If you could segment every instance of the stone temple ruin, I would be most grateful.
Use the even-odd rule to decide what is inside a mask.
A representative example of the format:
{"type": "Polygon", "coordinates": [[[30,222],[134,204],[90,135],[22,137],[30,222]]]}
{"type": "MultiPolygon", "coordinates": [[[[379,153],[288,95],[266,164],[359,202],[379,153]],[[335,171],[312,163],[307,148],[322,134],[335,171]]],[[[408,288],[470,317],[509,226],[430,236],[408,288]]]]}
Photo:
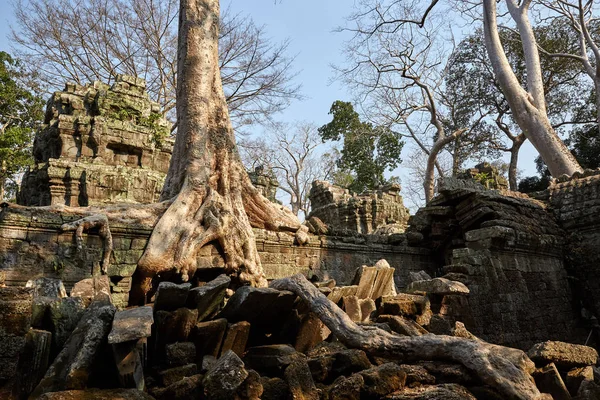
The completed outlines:
{"type": "MultiPolygon", "coordinates": [[[[80,216],[63,210],[3,204],[0,213],[0,398],[5,399],[358,399],[506,399],[505,395],[480,378],[478,372],[454,361],[388,359],[345,344],[294,293],[285,290],[231,286],[220,250],[210,244],[201,250],[197,275],[185,284],[175,275],[157,281],[152,306],[128,307],[132,279],[153,227],[116,221],[111,223],[113,246],[106,275],[98,270],[105,249],[97,232],[86,233],[80,249],[72,232],[62,232],[61,225],[80,216]]],[[[339,306],[362,330],[382,329],[404,336],[444,335],[485,341],[524,350],[535,365],[528,366],[543,399],[600,399],[598,359],[600,298],[600,170],[554,182],[535,198],[501,189],[491,190],[467,177],[444,180],[435,199],[411,217],[402,203],[399,186],[391,186],[356,196],[323,182],[315,182],[311,193],[313,210],[306,223],[310,230],[308,245],[298,246],[291,235],[255,229],[256,244],[268,279],[273,280],[300,273],[309,278],[320,294],[339,306]]],[[[155,142],[145,119],[154,112],[140,81],[123,75],[112,88],[99,84],[83,87],[69,86],[50,100],[46,126],[36,139],[36,167],[27,175],[19,202],[26,204],[101,204],[104,200],[150,202],[158,197],[170,155],[170,142],[155,142]],[[138,192],[148,181],[153,191],[138,192]]],[[[268,195],[276,183],[262,171],[254,171],[253,181],[268,195]]]]}
{"type": "Polygon", "coordinates": [[[57,205],[84,206],[120,202],[150,203],[158,201],[169,165],[173,144],[169,137],[170,124],[161,116],[159,104],[150,101],[143,79],[119,75],[112,86],[99,82],[86,86],[67,84],[63,92],[56,92],[48,102],[43,129],[36,135],[33,151],[36,165],[24,176],[18,198],[18,204],[33,206],[57,205]]]}

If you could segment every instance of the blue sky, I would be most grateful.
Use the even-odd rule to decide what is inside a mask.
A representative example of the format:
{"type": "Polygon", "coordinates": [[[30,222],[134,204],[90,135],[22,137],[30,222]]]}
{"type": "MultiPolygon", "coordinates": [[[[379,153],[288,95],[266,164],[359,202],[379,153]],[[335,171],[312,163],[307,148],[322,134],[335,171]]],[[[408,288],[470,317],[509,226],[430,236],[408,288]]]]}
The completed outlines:
{"type": "MultiPolygon", "coordinates": [[[[258,24],[265,25],[269,36],[275,40],[291,39],[290,52],[297,55],[296,68],[300,71],[297,79],[302,85],[306,100],[294,102],[278,119],[288,122],[301,121],[309,121],[319,126],[329,121],[328,110],[334,100],[350,100],[351,96],[339,82],[330,82],[333,75],[331,64],[341,64],[344,60],[341,50],[346,36],[342,33],[332,32],[338,27],[344,25],[346,16],[351,12],[354,0],[286,0],[282,1],[268,0],[222,0],[222,8],[230,7],[233,12],[251,16],[258,24]]],[[[10,51],[10,43],[7,37],[9,33],[9,26],[13,21],[12,11],[7,0],[0,0],[4,12],[0,19],[0,50],[10,51]]],[[[526,143],[521,152],[519,168],[523,170],[525,176],[535,174],[534,159],[537,154],[530,144],[526,143]]],[[[398,170],[394,171],[394,175],[406,176],[401,165],[398,170]]],[[[261,132],[258,127],[254,132],[261,132]]],[[[408,155],[402,155],[405,160],[408,155]]]]}

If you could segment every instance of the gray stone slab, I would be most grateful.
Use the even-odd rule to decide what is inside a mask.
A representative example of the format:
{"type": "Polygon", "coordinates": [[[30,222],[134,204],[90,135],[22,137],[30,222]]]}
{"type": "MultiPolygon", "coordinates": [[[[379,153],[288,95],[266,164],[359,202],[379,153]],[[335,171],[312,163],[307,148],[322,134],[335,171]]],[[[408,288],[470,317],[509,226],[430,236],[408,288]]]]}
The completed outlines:
{"type": "Polygon", "coordinates": [[[108,343],[111,344],[121,343],[151,336],[151,328],[154,321],[152,308],[149,306],[143,306],[117,312],[115,315],[113,322],[112,329],[108,337],[108,343]]]}

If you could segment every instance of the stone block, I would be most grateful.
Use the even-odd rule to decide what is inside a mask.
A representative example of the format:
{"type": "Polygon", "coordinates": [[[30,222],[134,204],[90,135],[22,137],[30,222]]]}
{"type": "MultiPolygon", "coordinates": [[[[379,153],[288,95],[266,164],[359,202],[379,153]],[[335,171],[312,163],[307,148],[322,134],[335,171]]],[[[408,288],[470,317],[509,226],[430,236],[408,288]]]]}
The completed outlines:
{"type": "Polygon", "coordinates": [[[311,400],[319,400],[319,391],[318,391],[314,381],[309,367],[305,358],[295,358],[289,366],[284,370],[284,376],[289,388],[292,398],[296,399],[311,400]]]}
{"type": "Polygon", "coordinates": [[[209,355],[216,358],[218,356],[228,324],[226,319],[218,319],[216,320],[197,323],[194,327],[191,336],[191,340],[196,344],[196,359],[199,363],[205,355],[209,355]]]}
{"type": "Polygon", "coordinates": [[[304,316],[297,336],[294,347],[298,352],[305,353],[324,341],[331,333],[331,332],[314,313],[309,313],[304,316]]]}
{"type": "Polygon", "coordinates": [[[363,398],[381,398],[399,390],[403,388],[406,382],[407,376],[403,369],[398,365],[394,363],[388,363],[360,372],[364,382],[364,386],[362,392],[363,398]]]}
{"type": "Polygon", "coordinates": [[[51,331],[53,335],[53,341],[57,351],[61,349],[73,331],[77,326],[85,310],[85,306],[81,298],[77,297],[67,297],[58,299],[50,303],[48,312],[50,321],[51,331]]]}
{"type": "Polygon", "coordinates": [[[64,285],[60,279],[54,278],[41,277],[33,280],[29,280],[26,284],[26,288],[33,288],[33,293],[34,297],[52,297],[61,298],[68,297],[64,285]]]}
{"type": "Polygon", "coordinates": [[[428,294],[441,295],[439,296],[448,295],[468,295],[470,292],[468,288],[462,283],[457,281],[453,281],[443,278],[434,278],[430,280],[414,281],[409,284],[407,290],[408,293],[423,292],[428,294]]]}
{"type": "Polygon", "coordinates": [[[24,347],[19,356],[19,357],[14,394],[19,398],[27,398],[35,388],[43,377],[48,368],[49,364],[52,334],[50,332],[32,329],[26,334],[24,347]]]}
{"type": "Polygon", "coordinates": [[[359,300],[357,296],[346,296],[342,298],[343,304],[343,309],[353,322],[362,322],[362,314],[360,305],[359,300]]]}
{"type": "Polygon", "coordinates": [[[160,282],[156,295],[156,299],[154,305],[154,311],[173,311],[185,306],[188,295],[191,287],[191,283],[186,283],[178,285],[170,282],[160,282]]]}
{"type": "Polygon", "coordinates": [[[143,307],[137,307],[122,311],[116,312],[113,322],[112,329],[108,337],[108,343],[113,344],[126,342],[143,338],[151,337],[151,328],[154,321],[152,308],[148,306],[143,307]]]}
{"type": "Polygon", "coordinates": [[[58,392],[42,394],[39,398],[39,400],[126,400],[153,400],[153,397],[143,392],[136,389],[102,389],[90,388],[90,389],[62,391],[58,392]]]}
{"type": "Polygon", "coordinates": [[[408,400],[425,399],[448,400],[477,400],[465,387],[457,384],[449,383],[447,384],[419,386],[410,388],[405,388],[384,398],[387,400],[408,400]]]}
{"type": "Polygon", "coordinates": [[[414,321],[407,318],[400,316],[386,315],[382,315],[377,318],[377,322],[387,323],[393,331],[399,334],[407,336],[419,336],[424,335],[430,333],[414,321]]]}
{"type": "Polygon", "coordinates": [[[218,311],[222,304],[228,287],[231,281],[229,277],[225,275],[221,275],[212,281],[207,283],[203,286],[189,290],[187,302],[189,308],[194,308],[198,309],[198,320],[203,321],[214,315],[218,311]]]}
{"type": "Polygon", "coordinates": [[[555,341],[548,341],[536,344],[526,353],[536,363],[544,364],[554,363],[559,368],[569,369],[579,367],[596,365],[598,361],[598,354],[596,350],[590,347],[555,341]]]}
{"type": "Polygon", "coordinates": [[[532,373],[538,388],[542,393],[547,393],[551,394],[554,400],[571,400],[571,396],[568,391],[555,365],[552,363],[532,373]]]}
{"type": "Polygon", "coordinates": [[[165,370],[159,371],[158,376],[160,381],[163,386],[169,386],[183,379],[183,378],[195,375],[198,371],[197,370],[197,366],[194,362],[189,364],[165,370]]]}
{"type": "Polygon", "coordinates": [[[244,357],[244,361],[248,367],[258,371],[260,373],[267,376],[281,376],[289,364],[297,357],[301,356],[294,348],[288,345],[279,344],[275,345],[271,345],[257,346],[249,348],[244,357]]]}
{"type": "Polygon", "coordinates": [[[143,370],[144,364],[143,355],[140,350],[146,346],[146,338],[134,340],[127,342],[121,342],[112,344],[113,357],[118,371],[120,384],[126,388],[134,388],[144,392],[145,388],[145,379],[143,370]],[[137,343],[142,340],[145,343],[137,343]]]}
{"type": "Polygon", "coordinates": [[[169,366],[176,367],[186,365],[194,362],[196,358],[196,345],[192,342],[176,342],[178,343],[167,344],[165,348],[166,356],[166,361],[169,366]]]}
{"type": "Polygon", "coordinates": [[[32,315],[33,288],[4,287],[0,289],[0,337],[4,335],[11,335],[24,336],[28,331],[30,327],[32,315]]]}
{"type": "Polygon", "coordinates": [[[228,400],[236,398],[236,393],[248,376],[245,366],[241,359],[232,351],[228,351],[219,359],[212,369],[208,371],[203,381],[204,391],[207,400],[228,400]]]}
{"type": "Polygon", "coordinates": [[[83,302],[87,307],[92,301],[96,300],[112,302],[111,291],[111,283],[109,277],[105,275],[102,275],[82,280],[76,283],[71,290],[70,296],[76,298],[81,298],[83,302]]]}
{"type": "Polygon", "coordinates": [[[250,334],[251,324],[245,321],[244,321],[228,325],[228,327],[222,346],[220,353],[223,354],[230,350],[240,357],[242,357],[245,351],[248,340],[250,334]]]}

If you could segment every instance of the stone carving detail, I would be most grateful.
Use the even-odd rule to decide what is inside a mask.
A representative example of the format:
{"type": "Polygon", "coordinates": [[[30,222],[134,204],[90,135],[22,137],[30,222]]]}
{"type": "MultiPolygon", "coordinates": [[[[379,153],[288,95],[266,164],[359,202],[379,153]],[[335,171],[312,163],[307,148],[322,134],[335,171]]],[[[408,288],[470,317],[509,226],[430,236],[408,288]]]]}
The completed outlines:
{"type": "Polygon", "coordinates": [[[158,200],[169,165],[173,143],[169,137],[170,123],[161,116],[159,104],[149,100],[145,80],[125,75],[118,75],[112,86],[99,82],[84,86],[68,83],[64,91],[55,93],[48,102],[44,124],[36,136],[33,149],[35,164],[24,176],[18,199],[19,204],[40,206],[64,204],[71,206],[84,206],[117,202],[150,203],[158,200]]]}
{"type": "Polygon", "coordinates": [[[384,186],[377,190],[368,191],[358,195],[351,194],[348,190],[333,185],[325,181],[314,181],[309,195],[311,202],[312,210],[308,218],[317,218],[327,225],[330,230],[336,232],[353,232],[368,234],[384,230],[386,234],[401,233],[405,230],[409,217],[409,210],[404,206],[402,197],[400,193],[400,185],[392,184],[384,186]]]}

